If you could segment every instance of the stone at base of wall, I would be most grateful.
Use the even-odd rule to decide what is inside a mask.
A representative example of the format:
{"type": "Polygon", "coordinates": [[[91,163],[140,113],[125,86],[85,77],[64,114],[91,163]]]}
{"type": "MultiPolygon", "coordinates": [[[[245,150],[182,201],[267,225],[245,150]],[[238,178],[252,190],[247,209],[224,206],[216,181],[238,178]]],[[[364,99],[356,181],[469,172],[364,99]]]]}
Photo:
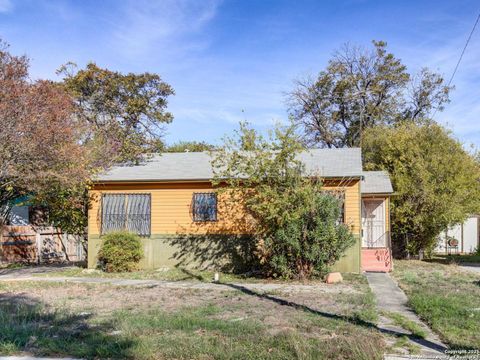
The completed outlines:
{"type": "Polygon", "coordinates": [[[343,281],[343,279],[342,275],[338,272],[332,272],[334,273],[329,273],[326,278],[326,282],[327,284],[331,284],[338,283],[343,281]]]}

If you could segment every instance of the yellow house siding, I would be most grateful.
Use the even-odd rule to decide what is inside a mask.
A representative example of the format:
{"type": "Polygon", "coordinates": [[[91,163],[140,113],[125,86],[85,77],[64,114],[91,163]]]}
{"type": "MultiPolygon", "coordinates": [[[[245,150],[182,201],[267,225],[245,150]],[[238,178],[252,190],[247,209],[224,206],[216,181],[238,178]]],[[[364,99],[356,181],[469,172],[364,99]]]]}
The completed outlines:
{"type": "MultiPolygon", "coordinates": [[[[249,234],[252,225],[247,215],[243,213],[241,206],[235,207],[225,206],[227,194],[219,195],[218,202],[218,222],[194,222],[191,215],[191,200],[194,192],[200,192],[215,191],[210,182],[193,182],[161,183],[119,183],[97,184],[89,191],[90,201],[90,207],[88,215],[89,252],[88,267],[96,267],[96,256],[101,241],[100,237],[101,229],[101,195],[108,193],[151,193],[151,237],[143,240],[144,244],[145,256],[141,265],[146,268],[155,268],[163,266],[173,266],[176,262],[174,258],[175,247],[171,245],[171,239],[182,234],[213,235],[249,234]]],[[[345,192],[345,220],[352,232],[357,237],[357,243],[349,249],[345,255],[335,266],[336,270],[346,272],[360,272],[360,222],[361,210],[360,181],[356,179],[346,180],[326,180],[323,187],[327,190],[340,190],[345,192]]]]}
{"type": "Polygon", "coordinates": [[[101,195],[109,193],[151,193],[151,234],[186,234],[190,233],[201,234],[213,233],[226,234],[241,234],[248,233],[248,218],[242,214],[241,207],[234,209],[225,206],[225,200],[219,194],[218,203],[218,221],[212,222],[194,222],[191,213],[191,207],[192,197],[195,192],[202,192],[215,191],[210,183],[178,183],[152,184],[98,185],[90,191],[91,207],[89,214],[89,235],[101,234],[101,195]]]}
{"type": "Polygon", "coordinates": [[[345,223],[349,225],[351,230],[353,234],[360,234],[360,226],[361,209],[360,204],[361,200],[360,189],[360,181],[355,179],[354,180],[344,181],[338,181],[334,180],[330,181],[325,181],[324,186],[325,190],[341,190],[345,192],[345,202],[344,206],[345,210],[345,223]]]}
{"type": "MultiPolygon", "coordinates": [[[[218,204],[218,222],[193,222],[190,209],[193,193],[200,192],[214,191],[210,182],[201,183],[183,183],[121,184],[96,185],[90,192],[89,231],[90,235],[101,234],[101,211],[100,206],[102,193],[151,193],[151,234],[214,233],[243,234],[248,233],[249,223],[240,206],[235,209],[225,206],[225,201],[219,195],[218,204]]],[[[360,230],[359,187],[359,181],[353,180],[345,184],[341,184],[341,188],[345,191],[345,219],[354,234],[359,234],[360,230]]],[[[336,189],[340,185],[333,182],[325,182],[324,189],[329,190],[336,189]]]]}
{"type": "Polygon", "coordinates": [[[386,220],[385,218],[386,226],[386,232],[387,230],[390,234],[391,229],[390,226],[390,197],[387,197],[385,201],[386,201],[386,220]]]}

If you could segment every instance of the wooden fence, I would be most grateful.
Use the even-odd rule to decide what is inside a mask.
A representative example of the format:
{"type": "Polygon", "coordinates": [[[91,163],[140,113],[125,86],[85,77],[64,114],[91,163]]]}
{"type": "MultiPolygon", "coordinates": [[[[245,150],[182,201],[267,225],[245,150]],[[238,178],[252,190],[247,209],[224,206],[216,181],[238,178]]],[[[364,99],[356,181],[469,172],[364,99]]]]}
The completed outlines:
{"type": "Polygon", "coordinates": [[[40,264],[51,263],[74,262],[84,261],[86,256],[81,239],[77,236],[63,233],[57,228],[53,227],[42,227],[30,226],[4,226],[0,233],[0,262],[5,264],[12,263],[19,263],[40,264]]]}

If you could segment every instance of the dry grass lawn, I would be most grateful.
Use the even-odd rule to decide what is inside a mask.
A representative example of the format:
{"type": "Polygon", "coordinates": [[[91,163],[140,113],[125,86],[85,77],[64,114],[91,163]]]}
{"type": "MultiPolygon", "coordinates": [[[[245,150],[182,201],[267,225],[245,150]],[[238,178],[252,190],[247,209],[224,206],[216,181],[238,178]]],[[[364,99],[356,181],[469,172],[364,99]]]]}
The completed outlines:
{"type": "Polygon", "coordinates": [[[480,275],[463,269],[455,264],[441,264],[433,262],[409,261],[396,260],[395,265],[395,270],[393,274],[409,298],[409,304],[414,310],[442,339],[447,344],[454,349],[469,349],[473,351],[480,351],[480,275]]]}
{"type": "Polygon", "coordinates": [[[332,359],[381,359],[386,349],[384,337],[374,326],[377,317],[374,301],[363,276],[349,276],[342,285],[319,284],[312,291],[267,293],[251,291],[242,286],[224,290],[175,289],[158,286],[140,287],[120,287],[104,284],[95,285],[68,283],[24,282],[0,283],[0,354],[31,354],[39,356],[69,356],[81,358],[180,359],[332,359]]]}

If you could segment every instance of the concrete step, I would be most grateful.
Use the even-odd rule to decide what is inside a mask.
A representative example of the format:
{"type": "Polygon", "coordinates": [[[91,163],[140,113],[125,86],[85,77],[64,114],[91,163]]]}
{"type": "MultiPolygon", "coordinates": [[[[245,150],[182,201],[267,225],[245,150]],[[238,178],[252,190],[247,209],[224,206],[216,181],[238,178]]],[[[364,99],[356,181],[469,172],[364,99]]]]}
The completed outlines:
{"type": "Polygon", "coordinates": [[[362,249],[361,256],[362,256],[361,261],[363,271],[386,272],[391,271],[392,267],[392,260],[390,250],[387,248],[376,248],[372,249],[362,249]]]}

